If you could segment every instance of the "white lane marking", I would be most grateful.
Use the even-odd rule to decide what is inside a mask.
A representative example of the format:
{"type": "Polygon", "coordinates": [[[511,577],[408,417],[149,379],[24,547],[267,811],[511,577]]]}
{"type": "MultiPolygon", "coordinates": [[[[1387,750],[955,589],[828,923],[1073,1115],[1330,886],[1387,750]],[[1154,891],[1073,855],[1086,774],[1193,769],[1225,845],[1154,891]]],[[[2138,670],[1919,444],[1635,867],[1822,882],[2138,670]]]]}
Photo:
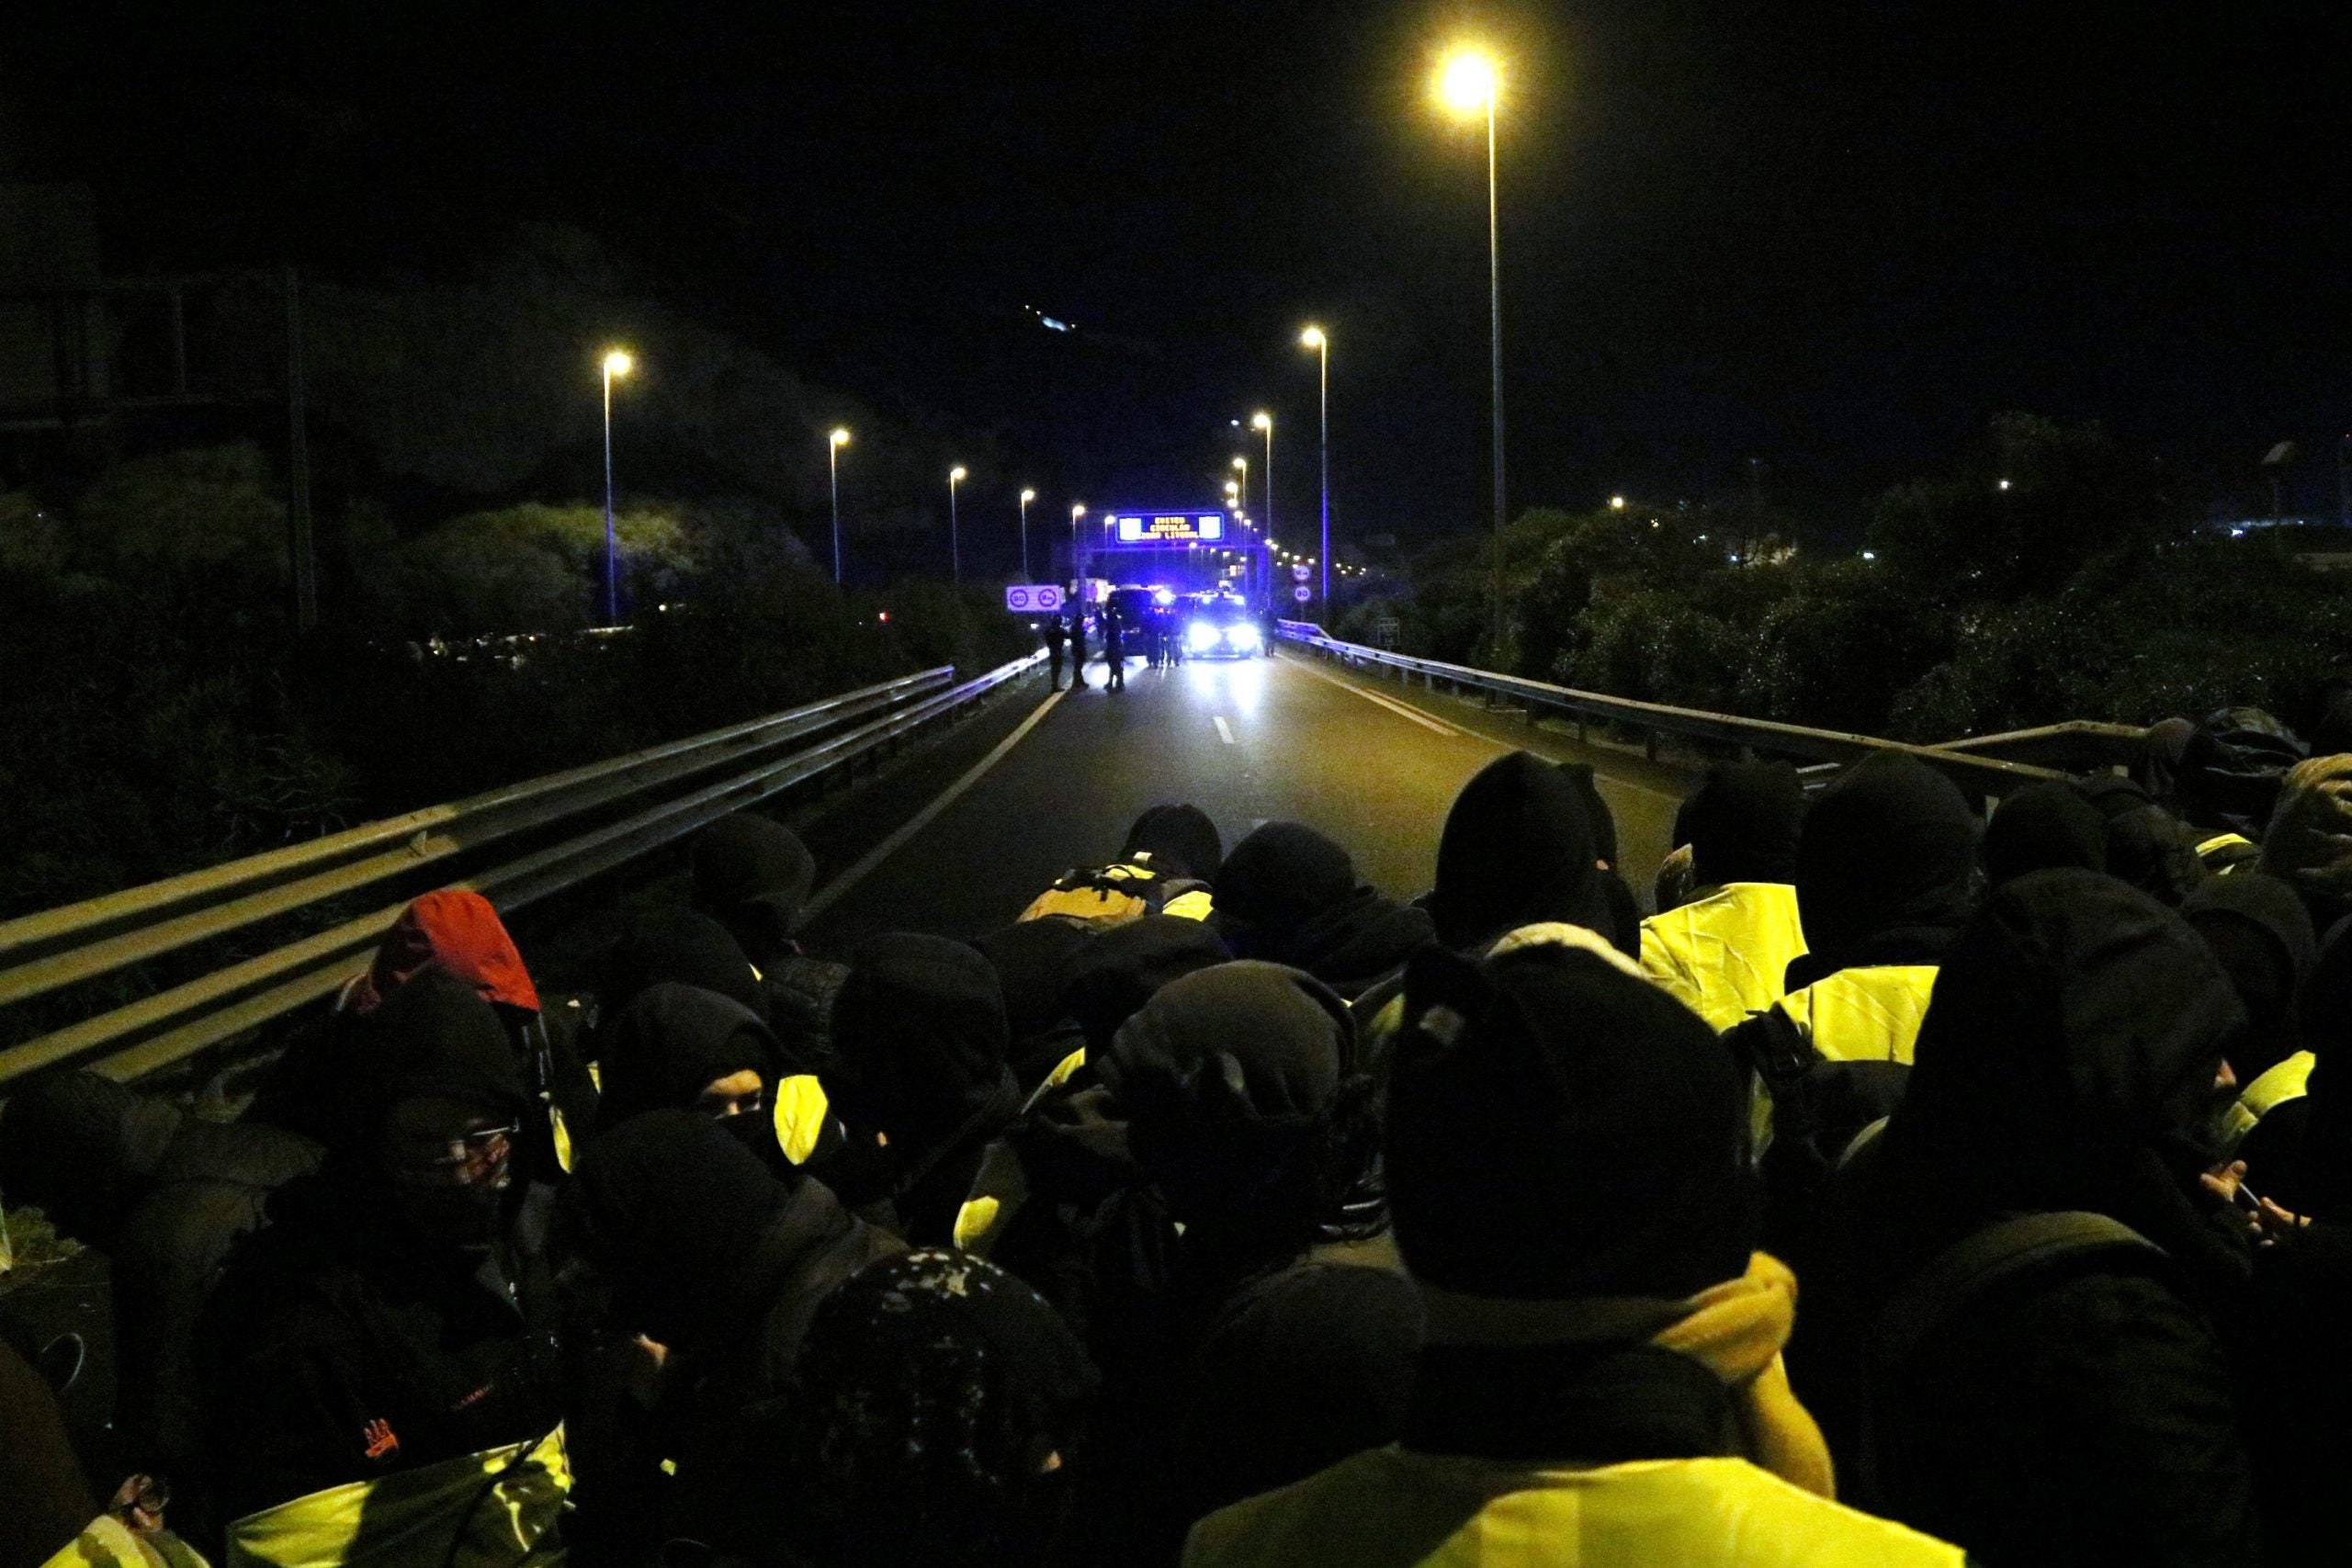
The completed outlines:
{"type": "Polygon", "coordinates": [[[1221,716],[1215,716],[1214,724],[1222,741],[1227,744],[1236,744],[1236,738],[1226,718],[1221,716]]]}
{"type": "Polygon", "coordinates": [[[1069,691],[1060,689],[1052,694],[998,745],[924,807],[808,901],[800,918],[803,924],[813,920],[856,885],[963,795],[1035,728],[1069,691]]]}
{"type": "MultiPolygon", "coordinates": [[[[1443,736],[1461,737],[1464,732],[1444,724],[1415,708],[1370,691],[1329,673],[1303,660],[1291,660],[1291,663],[1315,676],[1443,736]]],[[[1467,737],[1489,744],[1498,744],[1482,736],[1467,737]]]]}

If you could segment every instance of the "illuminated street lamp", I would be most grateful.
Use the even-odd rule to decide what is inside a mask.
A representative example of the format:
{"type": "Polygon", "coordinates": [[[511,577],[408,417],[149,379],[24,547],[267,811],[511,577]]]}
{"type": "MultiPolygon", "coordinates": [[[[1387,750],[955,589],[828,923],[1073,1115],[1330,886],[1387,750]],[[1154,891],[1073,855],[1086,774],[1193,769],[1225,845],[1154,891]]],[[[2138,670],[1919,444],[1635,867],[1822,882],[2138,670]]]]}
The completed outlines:
{"type": "Polygon", "coordinates": [[[1611,497],[1609,504],[1611,510],[1623,511],[1626,504],[1624,497],[1621,494],[1615,494],[1611,497]]]}
{"type": "Polygon", "coordinates": [[[612,446],[612,385],[615,378],[628,376],[633,367],[633,357],[625,350],[614,347],[603,356],[602,368],[605,492],[605,625],[616,624],[616,555],[614,497],[615,493],[612,446]]]}
{"type": "Polygon", "coordinates": [[[1070,507],[1071,527],[1071,564],[1074,598],[1082,591],[1082,575],[1080,569],[1079,523],[1086,513],[1088,508],[1081,502],[1076,502],[1070,507]]]}
{"type": "Polygon", "coordinates": [[[836,427],[829,434],[829,477],[831,488],[833,566],[833,574],[837,586],[842,582],[842,557],[838,484],[838,453],[851,439],[851,433],[844,427],[836,427]]]}
{"type": "MultiPolygon", "coordinates": [[[[1273,524],[1274,498],[1272,478],[1272,447],[1273,422],[1269,412],[1260,411],[1251,419],[1251,427],[1261,432],[1265,442],[1265,455],[1261,490],[1264,497],[1264,513],[1266,527],[1269,533],[1273,524]]],[[[1270,580],[1264,588],[1271,598],[1272,585],[1270,580]]]]}
{"type": "MultiPolygon", "coordinates": [[[[1317,351],[1319,367],[1320,483],[1321,532],[1323,558],[1328,560],[1329,553],[1329,426],[1328,377],[1329,362],[1329,339],[1320,326],[1309,325],[1302,332],[1301,345],[1317,351]]],[[[1329,615],[1329,573],[1327,568],[1322,576],[1321,610],[1329,615]]]]}
{"type": "Polygon", "coordinates": [[[1024,581],[1031,581],[1030,560],[1026,533],[1026,506],[1036,498],[1034,489],[1023,488],[1019,494],[1020,536],[1021,540],[1023,577],[1024,581]]]}
{"type": "Polygon", "coordinates": [[[1491,55],[1472,48],[1453,52],[1442,65],[1437,83],[1440,96],[1450,110],[1464,118],[1485,117],[1488,169],[1490,327],[1494,525],[1495,538],[1491,574],[1492,622],[1490,636],[1495,657],[1500,657],[1503,627],[1501,572],[1502,536],[1505,514],[1505,454],[1498,244],[1498,211],[1496,146],[1496,118],[1500,70],[1491,55]]]}
{"type": "Polygon", "coordinates": [[[960,585],[960,548],[957,515],[956,487],[967,476],[967,470],[961,464],[952,468],[948,476],[951,509],[951,578],[956,584],[960,585]]]}

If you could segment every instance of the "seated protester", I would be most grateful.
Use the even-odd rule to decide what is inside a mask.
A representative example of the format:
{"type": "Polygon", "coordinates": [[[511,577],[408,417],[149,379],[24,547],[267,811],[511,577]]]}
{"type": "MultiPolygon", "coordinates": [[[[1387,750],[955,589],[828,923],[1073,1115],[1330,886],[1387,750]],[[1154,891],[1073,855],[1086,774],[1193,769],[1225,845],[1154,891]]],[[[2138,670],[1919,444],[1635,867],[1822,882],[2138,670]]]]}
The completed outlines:
{"type": "Polygon", "coordinates": [[[733,936],[719,922],[697,910],[677,909],[639,916],[596,964],[598,1017],[616,1017],[647,988],[661,983],[683,984],[728,998],[767,1023],[769,998],[760,975],[733,936]]]}
{"type": "Polygon", "coordinates": [[[2130,776],[2143,795],[2168,812],[2177,812],[2180,808],[2178,779],[2198,726],[2188,718],[2175,716],[2158,721],[2147,728],[2141,754],[2132,766],[2130,776]]]}
{"type": "Polygon", "coordinates": [[[2315,958],[2316,940],[2309,916],[2291,888],[2277,879],[2248,870],[2208,879],[2185,900],[2181,913],[2222,966],[2248,1016],[2248,1028],[2228,1051],[2231,1073],[2242,1090],[2224,1115],[2222,1152],[2230,1152],[2268,1109],[2302,1092],[2312,1058],[2298,1047],[2294,1003],[2315,958]]]}
{"type": "Polygon", "coordinates": [[[2181,814],[2199,833],[2196,852],[2208,870],[2222,874],[2254,863],[2258,852],[2257,842],[2271,817],[2286,773],[2306,759],[2306,748],[2282,723],[2262,709],[2244,706],[2216,710],[2199,724],[2186,743],[2174,785],[2181,814]]]}
{"type": "Polygon", "coordinates": [[[2352,1225],[2352,1076],[2324,1064],[2347,1060],[2342,1043],[2352,1027],[2352,916],[2337,922],[2320,943],[2293,1010],[2301,1049],[2248,1085],[2228,1122],[2233,1125],[2254,1121],[2240,1135],[2234,1154],[2247,1166],[2247,1185],[2289,1213],[2352,1225]],[[2259,1107],[2248,1102],[2256,1089],[2262,1090],[2259,1107]],[[2299,1070],[2301,1092],[2294,1092],[2299,1070]]]}
{"type": "Polygon", "coordinates": [[[852,954],[852,973],[834,1007],[833,1029],[840,1066],[833,1104],[848,1125],[876,1134],[882,1149],[868,1187],[842,1187],[843,1201],[857,1208],[887,1200],[899,1235],[916,1246],[947,1241],[988,1144],[1020,1112],[1023,1099],[1006,1061],[1010,1039],[1001,983],[989,961],[966,942],[899,931],[869,938],[852,954]]]}
{"type": "Polygon", "coordinates": [[[833,1060],[831,1013],[849,973],[846,965],[806,953],[795,935],[816,875],[813,858],[795,832],[754,810],[743,809],[711,824],[695,836],[691,852],[693,907],[727,928],[756,971],[767,998],[761,1011],[795,1058],[829,1071],[833,1060]]]}
{"type": "Polygon", "coordinates": [[[358,1483],[385,1504],[366,1512],[388,1524],[404,1513],[513,1524],[502,1556],[464,1532],[447,1560],[462,1564],[521,1560],[535,1542],[551,1542],[563,1489],[558,1337],[543,1247],[544,1188],[531,1189],[515,1142],[531,1103],[505,1025],[467,981],[427,968],[353,1024],[325,1166],[270,1196],[267,1226],[239,1242],[198,1327],[209,1458],[229,1515],[232,1553],[270,1563],[300,1560],[317,1528],[355,1509],[346,1494],[308,1495],[358,1483]],[[483,1498],[485,1464],[498,1470],[494,1507],[483,1498]]]}
{"type": "Polygon", "coordinates": [[[1677,839],[1690,846],[1693,887],[1680,903],[1642,922],[1640,960],[1644,974],[1720,1031],[1737,1023],[1782,997],[1787,965],[1806,952],[1793,883],[1799,831],[1806,807],[1802,784],[1792,767],[1781,761],[1718,765],[1678,813],[1677,839]]]}
{"type": "Polygon", "coordinates": [[[1958,1550],[1838,1506],[1820,1436],[1790,1392],[1777,1355],[1794,1314],[1794,1280],[1770,1258],[1757,1252],[1737,1075],[1703,1021],[1597,947],[1535,942],[1477,962],[1438,951],[1413,961],[1391,1095],[1387,1150],[1397,1244],[1426,1305],[1427,1329],[1400,1439],[1211,1515],[1193,1529],[1183,1561],[1193,1568],[1511,1564],[1611,1568],[1617,1564],[1961,1563],[1958,1550]]]}
{"type": "Polygon", "coordinates": [[[1212,1508],[1295,1479],[1396,1435],[1419,1328],[1420,1306],[1386,1249],[1357,1246],[1385,1232],[1387,1217],[1374,1177],[1376,1138],[1351,1017],[1337,995],[1295,969],[1245,960],[1193,974],[1162,987],[1120,1031],[1098,1066],[1104,1084],[1127,1116],[1135,1159],[1173,1223],[1165,1278],[1115,1314],[1097,1314],[1091,1337],[1105,1378],[1098,1484],[1088,1503],[1088,1543],[1101,1561],[1173,1559],[1191,1521],[1212,1508]]]}
{"type": "Polygon", "coordinates": [[[1872,1180],[1870,1258],[1882,1282],[1872,1363],[1877,1500],[1894,1517],[1957,1541],[1984,1562],[2253,1563],[2258,1557],[2249,1469],[2211,1311],[2241,1298],[2251,1263],[2244,1232],[2200,1181],[2223,1053],[2244,1030],[2245,1014],[2217,961],[2180,918],[2112,879],[2075,868],[2031,874],[1998,890],[1946,956],[1907,1094],[1883,1134],[1872,1180]]]}
{"type": "Polygon", "coordinates": [[[754,1552],[754,1560],[802,1568],[888,1568],[931,1563],[985,1568],[1026,1568],[1055,1561],[1074,1481],[1085,1474],[1085,1429],[1096,1378],[1078,1340],[1035,1292],[999,1269],[958,1252],[932,1248],[878,1261],[841,1284],[820,1305],[795,1377],[760,1455],[771,1489],[782,1491],[770,1528],[784,1550],[754,1552]]]}
{"type": "Polygon", "coordinates": [[[2059,780],[2032,784],[2002,799],[1986,823],[1981,851],[1988,884],[1996,887],[2034,871],[2071,866],[2107,871],[2106,819],[2072,785],[2059,780]]]}
{"type": "Polygon", "coordinates": [[[1026,907],[1017,919],[1023,922],[1054,915],[1098,925],[1117,925],[1152,913],[1205,921],[1215,912],[1212,887],[1223,863],[1222,841],[1213,822],[1197,807],[1165,803],[1148,809],[1133,823],[1118,858],[1104,865],[1070,869],[1026,907]]]}
{"type": "Polygon", "coordinates": [[[270,1191],[316,1169],[323,1153],[315,1142],[261,1122],[217,1122],[85,1070],[39,1077],[14,1090],[0,1116],[0,1189],[13,1203],[37,1203],[63,1232],[107,1255],[115,1337],[116,1427],[129,1464],[177,1481],[184,1499],[193,1503],[203,1427],[194,1348],[198,1320],[219,1270],[237,1238],[260,1225],[270,1191]]]}
{"type": "Polygon", "coordinates": [[[596,1031],[604,1081],[600,1131],[657,1109],[685,1109],[710,1117],[779,1175],[789,1167],[806,1167],[821,1176],[842,1154],[849,1142],[817,1077],[795,1072],[771,1031],[741,1002],[694,986],[664,982],[647,987],[596,1031]]]}
{"type": "Polygon", "coordinates": [[[1427,912],[1394,902],[1360,880],[1345,848],[1304,824],[1275,821],[1261,825],[1244,839],[1226,860],[1217,886],[1218,919],[1227,944],[1238,957],[1257,958],[1302,969],[1350,1000],[1400,967],[1412,953],[1435,940],[1427,912]]]}
{"type": "Polygon", "coordinates": [[[299,1040],[282,1059],[249,1114],[325,1142],[329,1132],[315,1119],[322,1108],[336,1104],[335,1085],[349,1070],[346,1047],[352,1021],[370,1015],[403,985],[428,970],[447,973],[468,983],[504,1024],[532,1103],[521,1136],[534,1171],[552,1176],[568,1166],[572,1142],[594,1124],[596,1087],[577,1050],[571,1009],[550,1018],[510,935],[488,899],[469,890],[442,889],[421,896],[405,909],[382,939],[369,968],[342,987],[324,1032],[299,1040]]]}
{"type": "Polygon", "coordinates": [[[2188,892],[2209,874],[2197,853],[2197,846],[2206,837],[2158,804],[2140,784],[2116,774],[2087,779],[2079,787],[2083,799],[2100,814],[2104,826],[2104,870],[2169,907],[2177,908],[2188,892]]]}
{"type": "Polygon", "coordinates": [[[2287,882],[2302,897],[2316,928],[2324,930],[2352,912],[2352,755],[2315,757],[2291,769],[2279,789],[2276,811],[2265,833],[2258,869],[2287,882]]]}
{"type": "Polygon", "coordinates": [[[1066,967],[1094,933],[1090,924],[1072,919],[1052,917],[1008,925],[974,940],[974,943],[996,970],[1005,997],[1009,1029],[1013,1042],[1008,1056],[1023,1092],[1033,1092],[1083,1043],[1080,1031],[1062,1003],[1066,967]]]}
{"type": "Polygon", "coordinates": [[[40,1568],[70,1546],[98,1510],[96,1497],[85,1474],[55,1394],[46,1379],[5,1338],[0,1338],[0,1433],[6,1437],[0,1444],[0,1568],[40,1568]]]}
{"type": "MultiPolygon", "coordinates": [[[[764,1495],[742,1495],[734,1457],[754,1404],[783,1391],[820,1303],[833,1287],[875,1259],[904,1250],[896,1239],[850,1215],[822,1183],[796,1173],[780,1180],[712,1120],[688,1111],[659,1109],[598,1134],[559,1198],[555,1229],[564,1251],[600,1279],[609,1295],[605,1326],[621,1337],[641,1336],[654,1375],[644,1417],[616,1424],[627,1454],[598,1456],[611,1494],[677,1516],[671,1521],[706,1539],[740,1537],[739,1509],[771,1510],[764,1495]],[[652,1480],[664,1460],[675,1472],[674,1487],[652,1480]]],[[[661,1520],[615,1515],[608,1506],[596,1523],[606,1536],[656,1531],[661,1520]]]]}
{"type": "Polygon", "coordinates": [[[1040,1290],[1083,1336],[1100,1309],[1094,1297],[1104,1264],[1124,1276],[1130,1259],[1158,1257],[1166,1250],[1170,1222],[1156,1201],[1135,1201],[1143,1177],[1130,1152],[1126,1119],[1093,1068],[1119,1029],[1161,988],[1184,976],[1227,962],[1230,954],[1211,925],[1170,916],[1148,916],[1091,936],[1069,954],[1060,1005],[1079,1043],[1029,1098],[1021,1113],[985,1150],[953,1230],[956,1246],[994,1258],[1040,1290]]]}
{"type": "Polygon", "coordinates": [[[1476,951],[1520,926],[1560,920],[1598,931],[1629,954],[1638,950],[1638,926],[1621,922],[1621,906],[1604,886],[1613,874],[1602,864],[1600,839],[1583,787],[1560,767],[1521,750],[1497,759],[1476,773],[1456,796],[1440,837],[1434,886],[1428,902],[1439,943],[1458,951],[1476,951]]]}

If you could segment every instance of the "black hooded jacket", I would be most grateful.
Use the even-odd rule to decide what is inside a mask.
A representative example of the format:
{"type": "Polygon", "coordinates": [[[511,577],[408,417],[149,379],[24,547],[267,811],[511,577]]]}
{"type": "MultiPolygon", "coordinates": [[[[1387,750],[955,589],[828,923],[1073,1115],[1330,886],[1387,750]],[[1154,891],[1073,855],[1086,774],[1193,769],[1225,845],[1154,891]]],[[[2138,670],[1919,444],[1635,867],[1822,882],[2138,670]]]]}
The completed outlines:
{"type": "Polygon", "coordinates": [[[1435,883],[1428,902],[1438,942],[1456,951],[1479,947],[1520,926],[1555,919],[1598,931],[1628,954],[1638,953],[1638,921],[1626,919],[1633,908],[1630,894],[1613,897],[1608,885],[1614,874],[1601,868],[1603,840],[1590,815],[1587,790],[1557,766],[1523,750],[1496,759],[1466,783],[1451,807],[1439,842],[1435,883]]]}
{"type": "Polygon", "coordinates": [[[1427,912],[1389,900],[1370,886],[1358,884],[1351,860],[1343,847],[1303,824],[1270,821],[1245,838],[1227,858],[1217,888],[1217,908],[1227,942],[1238,957],[1257,958],[1302,969],[1351,1000],[1434,940],[1434,926],[1427,912]]]}
{"type": "Polygon", "coordinates": [[[271,1197],[268,1226],[240,1242],[198,1329],[212,1464],[231,1517],[327,1486],[544,1436],[560,1416],[558,1343],[544,1247],[543,1190],[514,1184],[481,1213],[487,1251],[431,1240],[409,1220],[377,1161],[386,1117],[402,1100],[431,1096],[476,1105],[492,1122],[519,1124],[527,1110],[524,1084],[502,1022],[468,984],[434,971],[403,984],[352,1031],[352,1062],[331,1122],[339,1131],[323,1168],[271,1197]]]}
{"type": "Polygon", "coordinates": [[[842,1077],[835,1099],[851,1125],[876,1130],[887,1137],[888,1197],[896,1207],[901,1235],[916,1246],[946,1242],[987,1144],[1018,1114],[1023,1098],[1007,1061],[1011,1041],[1001,982],[989,961],[968,944],[917,933],[888,933],[869,940],[854,953],[851,975],[834,1008],[833,1027],[842,1077]]]}
{"type": "Polygon", "coordinates": [[[2241,1233],[2198,1196],[2196,1134],[2212,1103],[2214,1073],[2245,1016],[2221,968],[2179,917],[2110,878],[2075,868],[2030,874],[1998,890],[1947,956],[1918,1044],[1909,1093],[1884,1133],[1871,1201],[1876,1258],[1887,1286],[1982,1228],[2011,1214],[2086,1211],[2120,1221],[2165,1249],[2168,1264],[2044,1270],[1973,1301],[1905,1363],[1903,1379],[1880,1392],[1880,1433],[1888,1512],[1993,1561],[2243,1564],[2256,1561],[2250,1477],[2227,1370],[2206,1306],[2226,1307],[2243,1289],[2249,1260],[2241,1233]]]}
{"type": "Polygon", "coordinates": [[[1690,845],[1697,882],[1709,886],[1740,883],[1793,884],[1798,845],[1806,806],[1802,782],[1790,763],[1762,761],[1717,765],[1677,813],[1676,842],[1690,845]]]}
{"type": "Polygon", "coordinates": [[[1804,818],[1795,869],[1795,883],[1808,953],[1790,964],[1785,982],[1792,992],[1849,966],[1934,964],[1971,911],[1975,891],[1976,822],[1958,787],[1921,761],[1899,752],[1878,752],[1852,767],[1816,796],[1804,818]]]}

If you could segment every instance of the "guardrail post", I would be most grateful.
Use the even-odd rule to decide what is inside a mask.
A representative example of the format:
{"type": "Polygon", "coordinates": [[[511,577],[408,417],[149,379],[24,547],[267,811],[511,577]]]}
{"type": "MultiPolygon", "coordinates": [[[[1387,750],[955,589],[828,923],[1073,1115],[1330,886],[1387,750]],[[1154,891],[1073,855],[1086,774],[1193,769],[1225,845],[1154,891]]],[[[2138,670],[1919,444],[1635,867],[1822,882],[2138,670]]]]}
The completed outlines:
{"type": "Polygon", "coordinates": [[[1644,739],[1644,751],[1645,759],[1653,762],[1657,761],[1659,748],[1659,732],[1654,728],[1645,730],[1644,739]]]}

